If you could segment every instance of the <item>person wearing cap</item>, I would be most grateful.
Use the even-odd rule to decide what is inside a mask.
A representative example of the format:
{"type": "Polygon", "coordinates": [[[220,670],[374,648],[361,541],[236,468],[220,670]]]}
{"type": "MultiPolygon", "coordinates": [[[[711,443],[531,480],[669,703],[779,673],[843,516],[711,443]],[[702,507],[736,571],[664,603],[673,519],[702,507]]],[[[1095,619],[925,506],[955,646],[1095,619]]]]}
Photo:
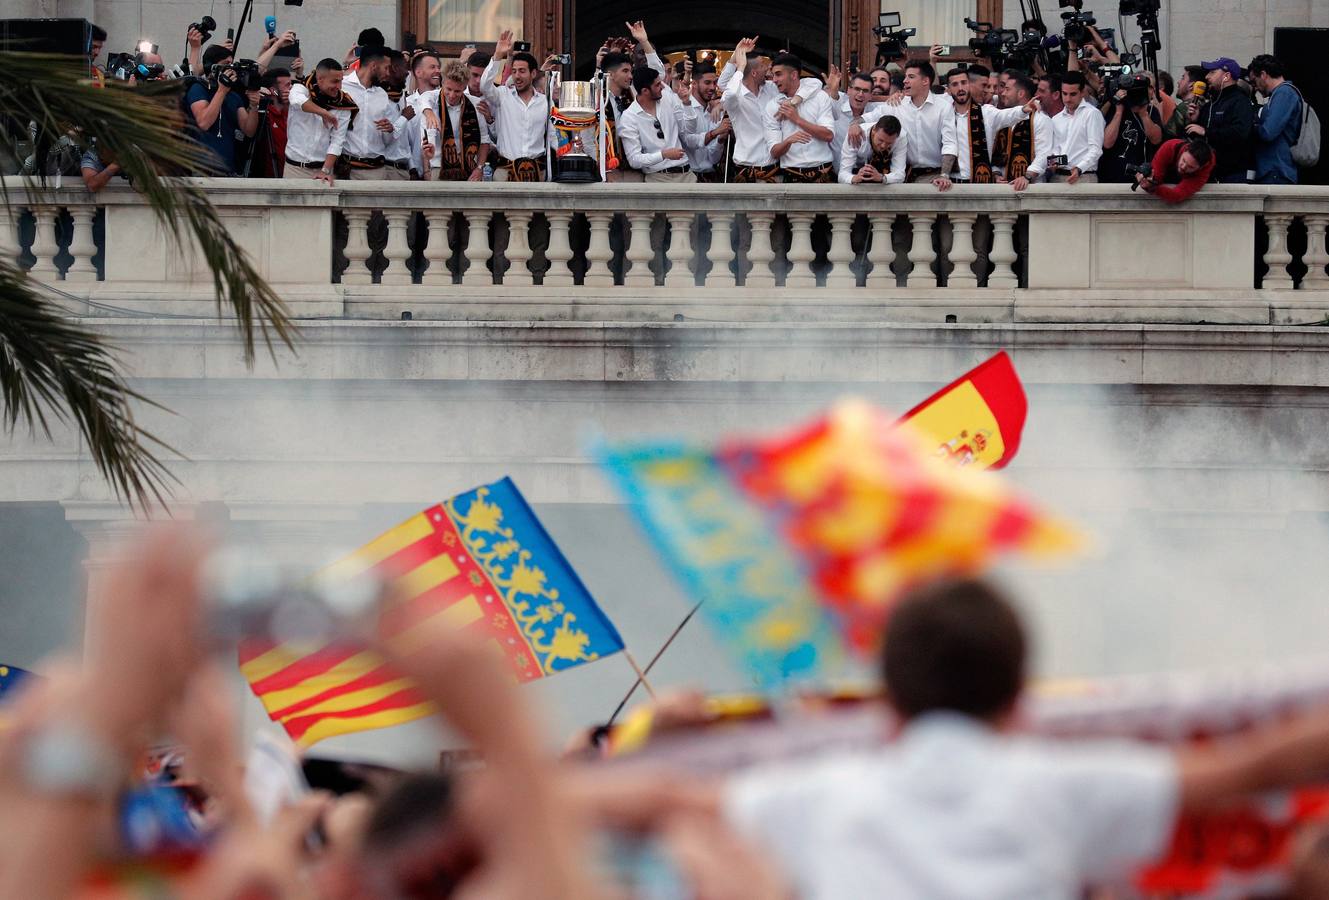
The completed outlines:
{"type": "Polygon", "coordinates": [[[1212,178],[1217,183],[1246,183],[1254,162],[1252,134],[1255,122],[1255,108],[1249,96],[1237,84],[1242,72],[1239,64],[1231,58],[1223,57],[1202,63],[1209,96],[1213,98],[1201,108],[1192,107],[1192,120],[1185,130],[1190,138],[1203,138],[1212,148],[1217,158],[1212,178]]]}

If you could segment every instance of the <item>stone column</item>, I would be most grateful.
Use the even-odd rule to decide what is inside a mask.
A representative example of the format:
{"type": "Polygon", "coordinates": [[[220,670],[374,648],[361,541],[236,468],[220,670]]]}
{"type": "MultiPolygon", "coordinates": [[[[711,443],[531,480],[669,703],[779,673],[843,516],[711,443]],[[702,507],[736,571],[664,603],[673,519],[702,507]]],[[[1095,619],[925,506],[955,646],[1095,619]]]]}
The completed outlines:
{"type": "Polygon", "coordinates": [[[729,268],[736,255],[732,242],[732,228],[735,217],[732,213],[709,213],[705,214],[711,226],[711,240],[707,258],[711,265],[709,272],[704,277],[703,285],[708,283],[714,286],[733,286],[736,282],[736,278],[729,268]]]}
{"type": "Polygon", "coordinates": [[[910,213],[909,218],[913,234],[908,256],[912,266],[905,283],[910,287],[934,287],[936,283],[930,268],[935,256],[932,240],[932,226],[936,215],[932,213],[910,213]]]}
{"type": "Polygon", "coordinates": [[[771,265],[775,258],[775,253],[771,240],[771,230],[774,219],[774,213],[761,213],[751,212],[745,214],[751,228],[751,246],[746,255],[751,267],[746,276],[745,287],[771,288],[775,287],[775,278],[771,265]]]}
{"type": "Polygon", "coordinates": [[[892,213],[872,213],[870,217],[871,231],[868,261],[872,264],[865,283],[868,287],[877,289],[892,288],[896,286],[896,277],[891,267],[896,255],[892,233],[896,215],[892,213]]]}
{"type": "Polygon", "coordinates": [[[690,212],[675,212],[667,214],[670,228],[670,241],[667,253],[669,268],[665,274],[664,283],[666,287],[692,287],[695,282],[694,275],[690,267],[693,255],[693,248],[691,238],[691,230],[695,215],[690,212]]]}
{"type": "Polygon", "coordinates": [[[424,255],[427,266],[422,276],[422,284],[434,286],[451,285],[452,275],[448,268],[448,262],[453,251],[449,239],[449,230],[452,214],[451,210],[429,210],[425,215],[428,223],[428,234],[424,255]]]}
{"type": "Polygon", "coordinates": [[[828,261],[832,264],[826,280],[826,287],[851,288],[856,287],[856,276],[852,267],[855,256],[852,245],[852,231],[856,217],[855,213],[833,213],[828,216],[831,229],[831,240],[828,252],[828,261]]]}
{"type": "Polygon", "coordinates": [[[490,248],[488,227],[490,215],[487,211],[475,210],[468,210],[464,214],[468,224],[468,237],[464,252],[467,265],[461,281],[467,286],[489,285],[494,283],[493,276],[486,266],[490,253],[490,248]]]}
{"type": "Polygon", "coordinates": [[[529,238],[529,228],[532,214],[528,211],[510,210],[504,213],[509,225],[509,239],[506,254],[509,265],[503,275],[503,285],[511,287],[531,286],[534,282],[529,265],[532,255],[529,238]]]}
{"type": "Polygon", "coordinates": [[[1287,272],[1287,266],[1292,262],[1292,257],[1287,247],[1288,230],[1293,216],[1281,215],[1265,215],[1265,223],[1268,230],[1268,248],[1263,261],[1270,267],[1261,285],[1265,289],[1290,290],[1294,287],[1291,275],[1287,272]]]}
{"type": "Polygon", "coordinates": [[[629,211],[624,214],[628,216],[630,227],[630,235],[629,244],[625,255],[630,264],[624,275],[624,285],[635,287],[651,287],[655,285],[655,276],[650,267],[650,262],[655,258],[651,240],[651,232],[655,213],[648,211],[629,211]]]}
{"type": "Polygon", "coordinates": [[[385,211],[387,230],[387,241],[384,251],[386,267],[380,278],[380,283],[387,285],[410,285],[414,281],[408,265],[411,252],[407,240],[407,226],[413,214],[410,210],[393,209],[385,211]]]}
{"type": "Polygon", "coordinates": [[[951,214],[948,216],[953,232],[953,242],[949,257],[952,267],[947,280],[948,287],[977,287],[977,279],[971,267],[978,257],[974,245],[976,214],[951,214]]]}
{"type": "Polygon", "coordinates": [[[785,288],[816,288],[816,278],[811,266],[816,257],[811,242],[811,230],[815,213],[791,212],[788,216],[792,236],[788,258],[791,267],[786,277],[785,288]]]}
{"type": "Polygon", "coordinates": [[[342,284],[364,285],[372,283],[372,275],[368,267],[368,260],[371,254],[368,239],[368,229],[371,211],[363,209],[346,209],[344,213],[348,226],[347,244],[344,252],[348,260],[348,266],[342,277],[342,284]]]}
{"type": "Polygon", "coordinates": [[[1307,230],[1307,250],[1304,260],[1308,270],[1303,281],[1303,288],[1310,290],[1322,290],[1329,289],[1329,274],[1326,274],[1326,265],[1329,265],[1329,248],[1326,244],[1329,215],[1307,215],[1305,219],[1307,230]]]}
{"type": "Polygon", "coordinates": [[[55,262],[58,249],[55,233],[55,224],[60,212],[59,207],[45,206],[31,206],[30,210],[35,220],[34,238],[32,248],[35,261],[30,271],[31,275],[41,280],[50,282],[58,280],[59,274],[55,262]]]}
{"type": "Polygon", "coordinates": [[[74,226],[69,251],[73,258],[71,265],[66,274],[66,280],[73,282],[96,282],[97,272],[93,260],[96,250],[93,234],[93,224],[97,211],[96,206],[75,206],[70,208],[74,226]]]}
{"type": "Polygon", "coordinates": [[[614,277],[612,269],[613,253],[609,241],[609,229],[613,216],[612,212],[604,211],[586,212],[590,228],[589,243],[586,251],[587,267],[583,282],[586,287],[613,287],[614,277]]]}
{"type": "Polygon", "coordinates": [[[546,254],[550,266],[543,276],[543,286],[572,286],[574,282],[572,272],[569,266],[572,256],[569,234],[572,213],[568,211],[550,211],[546,213],[550,230],[548,247],[546,254]]]}

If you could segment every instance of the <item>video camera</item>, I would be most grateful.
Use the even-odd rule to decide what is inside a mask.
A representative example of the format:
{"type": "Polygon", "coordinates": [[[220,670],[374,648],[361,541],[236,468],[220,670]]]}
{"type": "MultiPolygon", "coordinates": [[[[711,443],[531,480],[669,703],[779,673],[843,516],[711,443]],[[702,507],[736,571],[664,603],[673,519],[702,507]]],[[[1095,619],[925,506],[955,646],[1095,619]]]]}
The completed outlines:
{"type": "Polygon", "coordinates": [[[133,77],[136,81],[150,81],[163,80],[166,76],[165,64],[157,63],[150,64],[142,62],[140,53],[114,53],[108,56],[106,71],[111,78],[126,81],[133,77]]]}
{"type": "Polygon", "coordinates": [[[1063,39],[1067,42],[1082,46],[1093,42],[1088,28],[1097,24],[1095,16],[1091,13],[1085,13],[1077,9],[1073,11],[1060,13],[1063,21],[1063,39]]]}
{"type": "Polygon", "coordinates": [[[875,65],[882,65],[906,55],[908,38],[916,36],[917,28],[900,29],[901,19],[899,12],[884,12],[879,14],[879,25],[872,28],[872,32],[878,39],[875,65]]]}
{"type": "MultiPolygon", "coordinates": [[[[992,23],[976,21],[966,17],[964,23],[968,29],[975,32],[977,36],[968,41],[969,49],[977,55],[991,59],[997,69],[1004,68],[1002,62],[1021,41],[1020,33],[1013,30],[995,28],[992,23]]],[[[1035,49],[1041,42],[1041,35],[1034,32],[1036,36],[1035,49]]]]}
{"type": "Polygon", "coordinates": [[[1148,104],[1150,81],[1146,75],[1139,73],[1129,64],[1102,65],[1097,72],[1103,81],[1104,97],[1110,98],[1123,89],[1127,92],[1125,102],[1128,107],[1133,108],[1148,104]]]}
{"type": "Polygon", "coordinates": [[[211,79],[230,89],[246,92],[259,90],[262,86],[262,75],[256,62],[248,59],[241,59],[212,66],[209,73],[211,79]]]}

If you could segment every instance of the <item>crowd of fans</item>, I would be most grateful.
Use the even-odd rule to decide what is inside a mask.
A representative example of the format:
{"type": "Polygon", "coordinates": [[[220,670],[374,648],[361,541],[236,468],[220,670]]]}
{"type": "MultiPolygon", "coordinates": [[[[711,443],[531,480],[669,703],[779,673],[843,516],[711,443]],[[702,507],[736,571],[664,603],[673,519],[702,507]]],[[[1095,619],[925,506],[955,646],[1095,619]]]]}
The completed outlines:
{"type": "MultiPolygon", "coordinates": [[[[585,134],[584,150],[605,157],[606,180],[750,183],[934,184],[939,190],[972,183],[1008,183],[1017,192],[1036,182],[1129,184],[1176,203],[1208,183],[1297,184],[1294,150],[1305,127],[1307,106],[1276,57],[1260,54],[1244,68],[1227,56],[1185,67],[1176,82],[1167,71],[1122,75],[1119,56],[1092,26],[1087,26],[1084,52],[1071,55],[1067,72],[1052,75],[1037,65],[993,71],[981,61],[941,67],[942,48],[865,72],[832,69],[821,78],[809,77],[802,61],[790,54],[760,55],[755,38],[741,40],[723,67],[689,60],[668,67],[654,50],[642,21],[626,25],[630,36],[607,39],[596,58],[607,95],[603,152],[595,130],[585,134]]],[[[549,113],[558,106],[557,55],[540,62],[508,32],[501,35],[492,54],[469,48],[455,61],[426,48],[408,54],[386,47],[381,32],[367,28],[343,59],[322,58],[306,74],[304,59],[286,56],[298,43],[293,32],[268,35],[253,62],[235,60],[229,41],[201,48],[204,36],[194,27],[189,34],[191,83],[182,105],[186,127],[214,154],[219,172],[239,175],[315,179],[546,180],[557,168],[550,158],[561,140],[549,113]]],[[[159,55],[141,52],[127,76],[166,77],[159,55]]],[[[102,186],[113,166],[90,153],[84,167],[90,188],[102,186]]]]}
{"type": "MultiPolygon", "coordinates": [[[[897,602],[887,623],[880,672],[893,733],[852,752],[830,750],[712,778],[659,764],[622,765],[585,742],[556,758],[499,655],[464,631],[438,624],[405,652],[374,639],[372,627],[347,633],[374,646],[414,681],[471,750],[469,765],[412,774],[383,768],[336,771],[327,794],[272,777],[273,752],[245,754],[224,675],[235,651],[218,637],[202,573],[209,548],[184,526],[172,526],[131,547],[110,571],[84,639],[84,661],[48,660],[0,710],[0,899],[130,895],[133,891],[192,898],[546,898],[699,897],[714,900],[787,900],[791,898],[1076,898],[1090,885],[1117,883],[1167,849],[1178,813],[1215,808],[1245,794],[1303,783],[1329,774],[1329,714],[1308,708],[1222,741],[1180,745],[1037,738],[1022,732],[1021,707],[1029,655],[1026,632],[1012,604],[984,582],[937,582],[897,602]],[[146,752],[165,738],[174,749],[155,766],[145,766],[146,752]]],[[[1323,897],[1329,849],[1317,832],[1298,841],[1291,897],[1323,897]]],[[[670,736],[709,728],[704,712],[661,699],[658,717],[670,736]]]]}

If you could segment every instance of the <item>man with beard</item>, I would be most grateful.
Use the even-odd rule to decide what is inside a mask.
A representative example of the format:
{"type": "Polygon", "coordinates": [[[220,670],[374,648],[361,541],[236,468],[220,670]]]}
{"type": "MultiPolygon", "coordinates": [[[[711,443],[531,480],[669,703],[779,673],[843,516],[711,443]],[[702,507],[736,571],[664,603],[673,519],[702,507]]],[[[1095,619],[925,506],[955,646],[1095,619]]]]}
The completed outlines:
{"type": "Polygon", "coordinates": [[[1026,106],[1000,110],[990,105],[978,105],[969,91],[968,72],[957,67],[946,75],[947,91],[953,102],[948,114],[943,117],[942,156],[941,172],[932,182],[940,191],[948,190],[953,183],[969,183],[986,184],[995,183],[990,151],[990,136],[1028,116],[1036,108],[1031,101],[1026,106]]]}
{"type": "Polygon", "coordinates": [[[883,100],[892,94],[892,76],[890,71],[884,67],[876,67],[869,72],[872,87],[871,94],[874,100],[883,100]]]}
{"type": "MultiPolygon", "coordinates": [[[[766,107],[782,95],[766,78],[771,66],[764,57],[752,54],[758,40],[754,37],[740,40],[720,79],[723,104],[732,124],[734,148],[730,183],[779,183],[780,169],[770,152],[764,119],[766,107]]],[[[814,95],[825,97],[820,79],[803,78],[799,83],[795,99],[790,105],[806,102],[814,95]]]]}
{"type": "Polygon", "coordinates": [[[988,104],[992,100],[994,92],[993,83],[993,76],[991,70],[981,64],[974,63],[967,66],[970,99],[977,108],[988,104]]]}
{"type": "Polygon", "coordinates": [[[907,154],[908,138],[903,132],[899,119],[889,114],[880,117],[872,126],[866,139],[859,142],[858,147],[850,147],[847,143],[842,147],[838,175],[839,182],[843,184],[898,184],[904,182],[907,172],[907,154]]]}
{"type": "MultiPolygon", "coordinates": [[[[1023,191],[1029,183],[1041,181],[1054,140],[1053,121],[1040,109],[1027,118],[999,131],[996,136],[993,157],[993,168],[998,174],[998,181],[1010,183],[1016,192],[1023,191]]],[[[1027,105],[1037,90],[1032,79],[1020,71],[1008,70],[1002,74],[1002,108],[1013,108],[1027,105]]]]}
{"type": "Polygon", "coordinates": [[[480,81],[485,98],[495,115],[494,135],[498,153],[498,166],[495,172],[495,181],[539,182],[545,180],[547,169],[547,153],[558,141],[549,117],[550,104],[546,95],[534,86],[539,64],[534,56],[526,52],[512,53],[514,38],[510,29],[501,34],[493,56],[480,81]],[[512,54],[512,85],[505,84],[503,76],[503,61],[512,54]]]}
{"type": "Polygon", "coordinates": [[[699,128],[704,128],[701,145],[695,149],[688,149],[689,161],[698,181],[704,183],[717,183],[722,181],[726,149],[730,143],[727,139],[732,132],[732,127],[719,100],[718,75],[713,64],[708,62],[700,62],[693,66],[690,105],[696,114],[699,128]]]}
{"type": "Polygon", "coordinates": [[[385,173],[386,151],[395,134],[393,122],[399,117],[399,111],[391,101],[383,87],[389,76],[392,58],[396,53],[384,47],[362,47],[358,70],[345,74],[343,88],[359,109],[359,114],[353,120],[347,133],[343,156],[350,169],[350,180],[387,180],[391,177],[385,173]]]}
{"type": "Polygon", "coordinates": [[[430,105],[422,117],[423,128],[418,129],[420,152],[413,165],[425,180],[454,181],[481,181],[483,167],[490,154],[491,140],[486,122],[465,96],[468,74],[462,62],[451,62],[445,70],[441,90],[430,94],[430,105]]]}

